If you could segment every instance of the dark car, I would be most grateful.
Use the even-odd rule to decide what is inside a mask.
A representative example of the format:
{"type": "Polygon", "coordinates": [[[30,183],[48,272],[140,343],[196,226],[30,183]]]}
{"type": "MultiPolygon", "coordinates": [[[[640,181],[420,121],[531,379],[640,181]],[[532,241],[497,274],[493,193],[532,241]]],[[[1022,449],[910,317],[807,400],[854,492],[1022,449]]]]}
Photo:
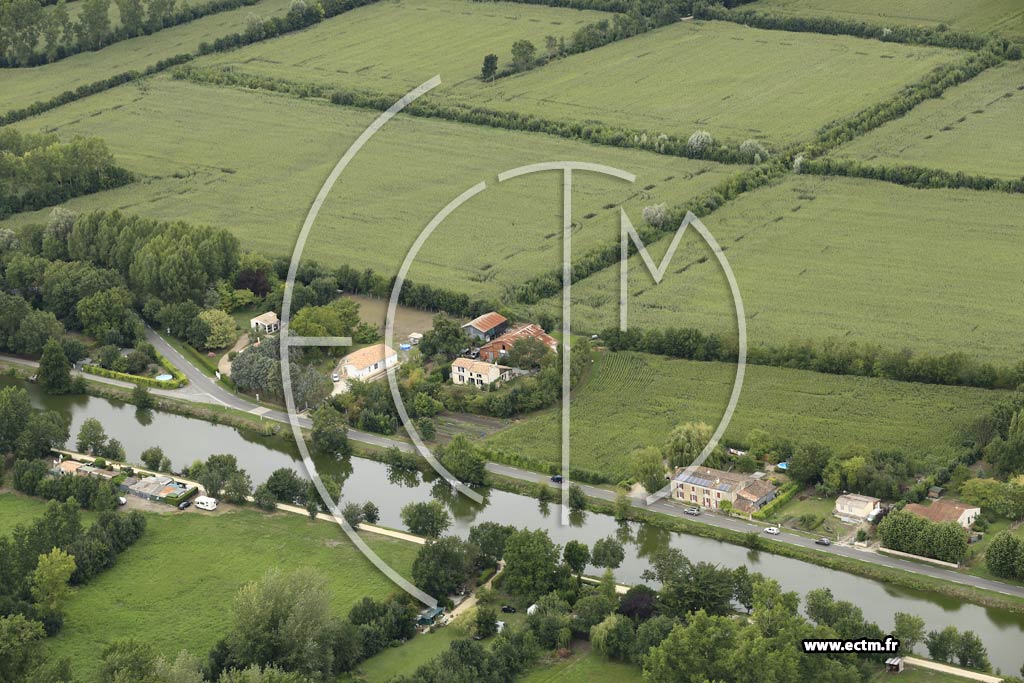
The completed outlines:
{"type": "Polygon", "coordinates": [[[516,608],[512,606],[508,605],[502,605],[501,610],[504,613],[514,613],[516,612],[516,608]]]}
{"type": "Polygon", "coordinates": [[[563,481],[563,476],[558,474],[550,476],[550,481],[554,482],[555,483],[562,483],[563,481]]]}
{"type": "Polygon", "coordinates": [[[182,502],[177,506],[179,510],[184,510],[191,506],[192,505],[192,501],[190,500],[186,500],[182,502]]]}
{"type": "Polygon", "coordinates": [[[822,537],[816,540],[815,543],[819,545],[825,546],[829,546],[832,544],[831,543],[830,539],[822,537]]]}

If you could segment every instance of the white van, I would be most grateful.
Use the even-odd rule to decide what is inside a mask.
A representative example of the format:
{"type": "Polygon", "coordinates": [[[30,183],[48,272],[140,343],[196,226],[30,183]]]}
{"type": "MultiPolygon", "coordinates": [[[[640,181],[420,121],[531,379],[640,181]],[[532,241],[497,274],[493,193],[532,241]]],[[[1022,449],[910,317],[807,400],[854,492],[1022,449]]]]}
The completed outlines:
{"type": "Polygon", "coordinates": [[[213,511],[217,509],[218,503],[215,498],[204,496],[196,496],[194,503],[195,507],[202,510],[213,511]]]}

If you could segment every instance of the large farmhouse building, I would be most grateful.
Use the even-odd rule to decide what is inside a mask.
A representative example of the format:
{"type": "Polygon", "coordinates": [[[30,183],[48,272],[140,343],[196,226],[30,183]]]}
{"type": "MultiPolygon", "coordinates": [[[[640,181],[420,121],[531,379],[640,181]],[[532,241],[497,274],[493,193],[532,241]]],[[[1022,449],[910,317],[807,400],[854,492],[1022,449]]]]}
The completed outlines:
{"type": "Polygon", "coordinates": [[[745,474],[723,471],[701,466],[693,468],[677,468],[671,483],[672,498],[710,509],[719,509],[723,502],[728,502],[736,510],[749,513],[758,510],[773,499],[776,493],[775,487],[768,482],[745,474]]]}
{"type": "Polygon", "coordinates": [[[538,339],[553,352],[557,352],[558,346],[557,340],[550,336],[538,325],[534,323],[528,323],[517,327],[502,334],[498,337],[480,347],[480,358],[485,361],[496,362],[508,354],[515,343],[523,339],[530,338],[538,339]]]}
{"type": "Polygon", "coordinates": [[[344,357],[341,362],[341,367],[347,377],[351,379],[367,380],[384,373],[389,369],[398,365],[398,357],[396,352],[384,344],[376,344],[356,351],[344,357]]]}
{"type": "Polygon", "coordinates": [[[508,321],[504,316],[492,311],[478,317],[463,325],[462,329],[472,338],[486,342],[496,338],[505,332],[508,325],[508,321]]]}

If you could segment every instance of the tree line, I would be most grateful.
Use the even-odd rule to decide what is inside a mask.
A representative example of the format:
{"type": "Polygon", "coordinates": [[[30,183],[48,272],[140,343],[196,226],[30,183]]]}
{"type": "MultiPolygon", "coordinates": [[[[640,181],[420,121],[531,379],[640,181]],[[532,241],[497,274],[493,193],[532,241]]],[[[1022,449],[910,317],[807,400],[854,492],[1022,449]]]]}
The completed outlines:
{"type": "MultiPolygon", "coordinates": [[[[925,100],[940,97],[945,90],[973,78],[983,71],[1009,59],[1020,59],[1020,48],[1005,41],[993,40],[977,52],[972,53],[960,60],[936,67],[918,81],[903,88],[901,92],[887,100],[869,107],[852,116],[829,124],[819,131],[816,139],[804,147],[804,156],[811,158],[821,156],[842,144],[862,135],[890,121],[898,119],[925,100]]],[[[799,172],[802,159],[798,157],[794,165],[799,172]]]]}
{"type": "MultiPolygon", "coordinates": [[[[882,26],[865,22],[824,16],[816,17],[784,15],[753,9],[730,9],[717,3],[695,2],[693,11],[694,19],[728,21],[762,29],[817,33],[829,35],[843,35],[889,42],[969,50],[981,50],[993,39],[989,36],[951,30],[945,23],[933,27],[904,25],[882,26]]],[[[1020,46],[1010,46],[1011,59],[1020,59],[1020,46]]]]}
{"type": "Polygon", "coordinates": [[[121,24],[113,26],[110,16],[111,0],[81,0],[81,11],[76,20],[71,18],[65,0],[6,0],[0,7],[0,61],[0,67],[30,67],[56,61],[84,51],[97,50],[117,42],[193,21],[202,17],[255,4],[259,0],[210,0],[197,6],[184,3],[179,6],[176,0],[115,0],[121,24]]]}
{"type": "Polygon", "coordinates": [[[0,219],[15,213],[34,210],[61,203],[71,198],[125,185],[133,179],[131,173],[117,165],[105,142],[98,138],[77,138],[67,143],[61,143],[55,134],[21,134],[12,128],[0,129],[0,219]]]}
{"type": "Polygon", "coordinates": [[[849,159],[836,159],[829,156],[817,159],[804,159],[799,166],[799,173],[806,174],[842,176],[864,178],[884,181],[916,188],[961,188],[986,191],[996,191],[1014,193],[1024,193],[1024,176],[1017,179],[1005,179],[979,175],[906,165],[888,166],[868,164],[849,159]]]}
{"type": "Polygon", "coordinates": [[[236,32],[213,43],[202,42],[194,52],[180,54],[160,60],[141,70],[129,70],[64,92],[46,100],[39,100],[26,107],[10,110],[0,116],[0,126],[23,120],[74,101],[165,70],[188,62],[199,56],[226,51],[306,27],[321,20],[379,0],[326,0],[320,6],[324,13],[318,18],[318,12],[303,3],[285,18],[277,17],[265,20],[255,19],[251,22],[245,34],[236,32]]]}
{"type": "MultiPolygon", "coordinates": [[[[796,341],[785,344],[762,344],[748,349],[747,363],[752,364],[806,370],[830,374],[883,378],[906,382],[999,389],[1014,389],[1024,383],[1024,360],[1013,366],[996,366],[973,359],[960,351],[937,355],[916,353],[909,349],[891,350],[878,345],[833,339],[796,341]]],[[[624,332],[615,327],[603,330],[600,335],[604,344],[612,351],[638,351],[692,360],[734,362],[738,355],[734,340],[695,328],[631,329],[624,332]]]]}
{"type": "Polygon", "coordinates": [[[877,530],[883,546],[895,550],[952,563],[959,564],[967,554],[968,541],[966,531],[956,522],[937,523],[917,516],[904,510],[898,510],[887,515],[878,526],[877,530]]]}
{"type": "MultiPolygon", "coordinates": [[[[533,114],[495,110],[473,105],[419,99],[402,110],[416,116],[442,119],[509,130],[539,132],[569,139],[583,140],[597,144],[650,151],[667,155],[709,160],[730,164],[748,164],[769,158],[771,152],[760,142],[749,140],[739,144],[719,141],[705,131],[697,131],[689,137],[626,128],[590,121],[566,121],[549,119],[533,114]]],[[[395,95],[337,88],[330,86],[246,73],[217,67],[196,67],[189,65],[175,70],[173,77],[199,83],[210,83],[287,93],[302,97],[321,97],[339,105],[384,111],[394,103],[395,95]]]]}
{"type": "Polygon", "coordinates": [[[5,680],[14,683],[33,681],[68,683],[72,680],[69,659],[54,657],[45,659],[40,655],[44,637],[55,635],[63,625],[63,606],[72,586],[86,584],[103,571],[115,565],[119,554],[136,542],[144,532],[147,520],[138,511],[122,514],[111,511],[101,512],[94,523],[86,529],[82,523],[77,501],[72,498],[63,503],[50,502],[41,516],[29,524],[18,524],[9,535],[0,536],[0,641],[4,644],[0,658],[5,680]]]}

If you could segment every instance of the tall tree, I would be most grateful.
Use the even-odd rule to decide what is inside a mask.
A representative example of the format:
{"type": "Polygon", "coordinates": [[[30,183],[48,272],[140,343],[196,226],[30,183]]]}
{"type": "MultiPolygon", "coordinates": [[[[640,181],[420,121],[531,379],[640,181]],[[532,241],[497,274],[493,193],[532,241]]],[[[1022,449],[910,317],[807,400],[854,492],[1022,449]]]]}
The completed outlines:
{"type": "Polygon", "coordinates": [[[64,600],[70,591],[68,583],[75,570],[75,559],[65,551],[54,547],[48,554],[40,555],[32,577],[31,594],[36,603],[51,614],[60,612],[64,600]]]}
{"type": "Polygon", "coordinates": [[[481,73],[481,76],[484,81],[491,81],[496,74],[498,65],[498,56],[495,54],[489,54],[484,57],[481,73]]]}
{"type": "Polygon", "coordinates": [[[71,376],[70,372],[71,366],[59,341],[51,337],[44,346],[39,366],[39,383],[45,392],[51,394],[65,394],[71,391],[71,376]]]}

